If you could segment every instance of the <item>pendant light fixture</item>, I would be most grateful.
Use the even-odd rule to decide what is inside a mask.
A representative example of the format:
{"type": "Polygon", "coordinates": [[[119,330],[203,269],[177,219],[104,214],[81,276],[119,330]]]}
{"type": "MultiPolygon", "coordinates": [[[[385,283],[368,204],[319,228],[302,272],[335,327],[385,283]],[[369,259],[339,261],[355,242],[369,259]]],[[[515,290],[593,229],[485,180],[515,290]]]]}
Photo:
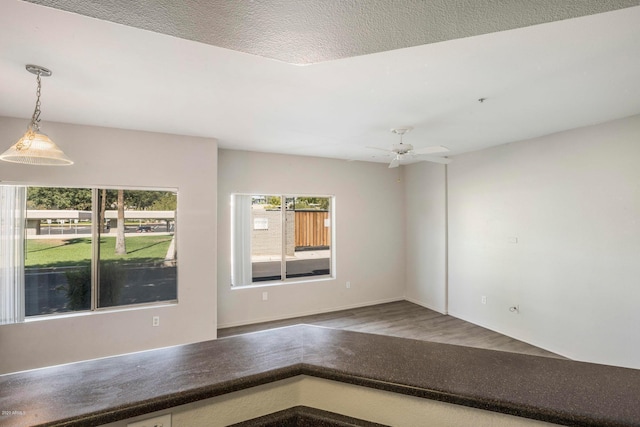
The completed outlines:
{"type": "Polygon", "coordinates": [[[55,143],[46,135],[40,132],[40,109],[41,77],[46,77],[51,76],[52,72],[48,69],[40,66],[28,64],[26,70],[37,76],[37,96],[36,105],[30,123],[26,132],[13,146],[0,155],[0,160],[9,162],[33,165],[44,165],[57,166],[72,165],[73,161],[69,159],[55,143]]]}

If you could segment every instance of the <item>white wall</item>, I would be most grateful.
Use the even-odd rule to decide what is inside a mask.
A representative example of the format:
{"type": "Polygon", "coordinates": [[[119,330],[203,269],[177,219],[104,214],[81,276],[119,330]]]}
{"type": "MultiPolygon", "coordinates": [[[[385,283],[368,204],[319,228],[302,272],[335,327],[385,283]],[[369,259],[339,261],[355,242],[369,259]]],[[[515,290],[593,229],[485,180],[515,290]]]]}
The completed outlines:
{"type": "Polygon", "coordinates": [[[219,150],[218,166],[218,326],[223,327],[334,310],[402,299],[404,294],[404,218],[403,187],[400,169],[389,169],[383,164],[228,150],[219,150]],[[337,256],[336,279],[263,287],[248,287],[232,289],[230,285],[230,195],[234,193],[335,195],[336,222],[336,238],[333,245],[337,256]],[[268,301],[262,301],[262,291],[268,291],[268,301]],[[345,281],[351,281],[351,288],[346,290],[345,281]]]}
{"type": "Polygon", "coordinates": [[[446,296],[446,199],[445,165],[426,162],[421,162],[404,166],[406,225],[406,299],[420,305],[442,313],[447,313],[446,296]]]}
{"type": "Polygon", "coordinates": [[[449,167],[449,308],[450,314],[575,359],[636,368],[640,368],[640,306],[640,115],[629,118],[458,156],[449,167]],[[518,304],[520,314],[511,313],[507,307],[518,304]],[[487,305],[481,304],[481,295],[487,296],[487,305]]]}
{"type": "MultiPolygon", "coordinates": [[[[212,339],[216,337],[216,217],[217,147],[216,140],[46,122],[42,129],[77,163],[68,167],[37,167],[0,162],[0,181],[49,185],[82,186],[122,186],[178,188],[178,246],[179,250],[178,283],[178,305],[123,311],[107,311],[0,326],[0,373],[9,372],[135,351],[212,339]],[[160,315],[160,327],[151,327],[153,315],[160,315]]],[[[27,121],[0,117],[0,139],[3,152],[26,131],[27,121]]]]}

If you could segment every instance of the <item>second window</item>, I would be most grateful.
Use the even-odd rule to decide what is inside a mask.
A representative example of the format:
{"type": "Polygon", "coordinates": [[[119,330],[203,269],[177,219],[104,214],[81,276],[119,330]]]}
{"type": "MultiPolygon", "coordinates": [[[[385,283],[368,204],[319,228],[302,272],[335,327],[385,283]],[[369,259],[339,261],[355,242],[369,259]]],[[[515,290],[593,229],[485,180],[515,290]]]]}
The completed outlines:
{"type": "Polygon", "coordinates": [[[332,275],[332,240],[332,197],[273,195],[253,195],[233,194],[232,199],[232,216],[233,220],[232,233],[232,285],[241,286],[272,281],[282,281],[332,275]]]}

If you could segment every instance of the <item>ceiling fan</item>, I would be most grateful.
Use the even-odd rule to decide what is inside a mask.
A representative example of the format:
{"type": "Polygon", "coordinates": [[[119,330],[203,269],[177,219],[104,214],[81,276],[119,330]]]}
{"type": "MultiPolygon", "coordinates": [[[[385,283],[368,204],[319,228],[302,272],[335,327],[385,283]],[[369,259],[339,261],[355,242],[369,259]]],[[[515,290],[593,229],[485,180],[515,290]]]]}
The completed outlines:
{"type": "Polygon", "coordinates": [[[411,144],[404,144],[402,140],[403,139],[403,135],[414,128],[409,127],[404,128],[397,128],[391,129],[391,132],[400,135],[400,141],[398,144],[394,144],[390,150],[377,147],[366,147],[368,148],[383,151],[392,156],[392,159],[389,165],[389,168],[394,168],[399,166],[404,158],[408,157],[422,161],[428,161],[443,164],[449,164],[453,160],[446,158],[429,155],[432,154],[441,153],[450,151],[446,147],[440,146],[433,146],[415,149],[411,144]]]}

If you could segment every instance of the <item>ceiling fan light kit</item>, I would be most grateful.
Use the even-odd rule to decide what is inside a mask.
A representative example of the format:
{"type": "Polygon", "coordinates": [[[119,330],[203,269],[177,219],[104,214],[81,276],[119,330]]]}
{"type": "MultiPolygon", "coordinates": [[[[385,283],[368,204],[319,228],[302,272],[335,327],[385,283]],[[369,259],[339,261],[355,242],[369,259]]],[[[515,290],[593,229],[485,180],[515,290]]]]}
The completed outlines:
{"type": "Polygon", "coordinates": [[[404,128],[391,128],[391,132],[400,135],[400,141],[398,144],[394,144],[392,151],[399,155],[403,155],[408,153],[413,150],[413,146],[410,144],[403,144],[403,135],[409,132],[414,128],[410,127],[404,128]]]}
{"type": "Polygon", "coordinates": [[[392,128],[391,132],[400,135],[400,142],[396,144],[393,144],[390,150],[384,149],[377,147],[366,147],[369,148],[383,151],[392,156],[392,159],[389,165],[389,168],[394,168],[399,166],[406,157],[421,161],[427,161],[442,164],[449,164],[452,160],[445,157],[440,157],[429,155],[447,152],[450,150],[443,146],[432,146],[416,149],[410,144],[405,144],[403,141],[403,136],[414,128],[410,127],[404,127],[402,128],[392,128]]]}

